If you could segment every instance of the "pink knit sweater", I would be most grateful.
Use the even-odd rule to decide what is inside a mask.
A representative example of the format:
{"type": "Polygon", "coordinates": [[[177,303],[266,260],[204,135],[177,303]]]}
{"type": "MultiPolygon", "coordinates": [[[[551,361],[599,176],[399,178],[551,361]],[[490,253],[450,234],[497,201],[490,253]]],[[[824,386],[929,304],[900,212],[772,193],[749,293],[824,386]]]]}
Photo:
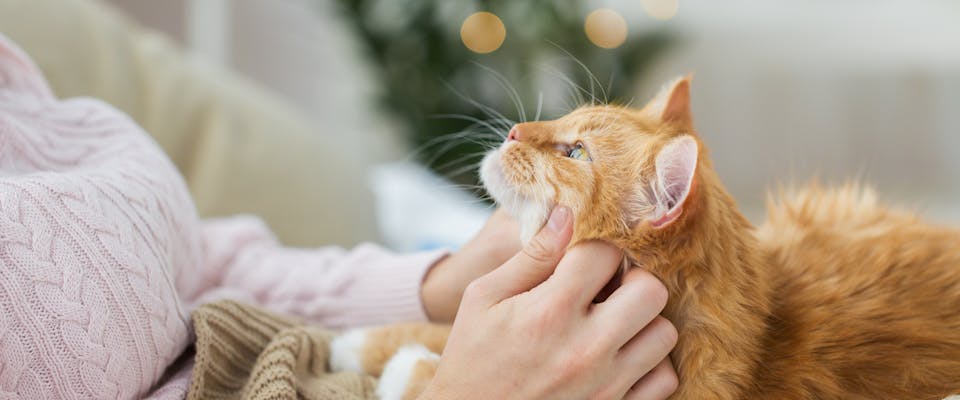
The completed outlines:
{"type": "Polygon", "coordinates": [[[183,399],[188,386],[190,359],[178,360],[191,341],[189,311],[202,302],[225,297],[237,298],[333,327],[426,319],[418,296],[422,275],[443,253],[396,255],[367,244],[350,251],[338,249],[293,249],[281,247],[258,219],[247,216],[215,221],[199,221],[182,177],[149,136],[124,114],[95,99],[56,100],[32,60],[0,34],[0,399],[183,399]]]}

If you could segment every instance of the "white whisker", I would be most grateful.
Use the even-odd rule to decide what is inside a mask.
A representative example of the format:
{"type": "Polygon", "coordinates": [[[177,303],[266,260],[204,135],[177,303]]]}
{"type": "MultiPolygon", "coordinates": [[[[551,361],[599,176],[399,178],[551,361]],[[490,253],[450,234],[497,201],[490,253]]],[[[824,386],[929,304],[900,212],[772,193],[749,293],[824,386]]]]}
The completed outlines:
{"type": "MultiPolygon", "coordinates": [[[[568,84],[572,91],[576,96],[576,104],[583,104],[587,102],[585,100],[580,93],[588,94],[591,98],[591,104],[595,104],[598,100],[594,95],[595,94],[589,92],[581,86],[576,83],[568,77],[562,72],[549,66],[543,66],[540,68],[547,72],[554,74],[566,83],[568,84]]],[[[570,110],[577,108],[575,104],[570,110]]]]}
{"type": "Polygon", "coordinates": [[[474,61],[473,64],[483,69],[491,74],[502,88],[506,91],[508,96],[514,104],[517,109],[520,120],[524,122],[527,121],[526,115],[522,99],[519,93],[503,75],[489,67],[485,66],[474,61]]]}
{"type": "Polygon", "coordinates": [[[450,90],[456,95],[473,106],[479,109],[490,117],[493,118],[506,121],[513,121],[491,107],[483,104],[464,95],[460,92],[456,90],[453,86],[448,83],[444,83],[447,87],[450,90]]]}
{"type": "Polygon", "coordinates": [[[587,73],[590,81],[591,90],[591,94],[592,98],[596,99],[592,92],[595,83],[600,87],[604,100],[602,104],[606,104],[608,101],[608,94],[604,89],[602,84],[587,66],[578,58],[558,44],[549,40],[546,41],[551,44],[571,58],[575,62],[587,73]]]}
{"type": "Polygon", "coordinates": [[[538,94],[538,98],[537,105],[536,114],[534,120],[534,121],[538,121],[540,120],[543,103],[543,93],[541,90],[538,94]]]}

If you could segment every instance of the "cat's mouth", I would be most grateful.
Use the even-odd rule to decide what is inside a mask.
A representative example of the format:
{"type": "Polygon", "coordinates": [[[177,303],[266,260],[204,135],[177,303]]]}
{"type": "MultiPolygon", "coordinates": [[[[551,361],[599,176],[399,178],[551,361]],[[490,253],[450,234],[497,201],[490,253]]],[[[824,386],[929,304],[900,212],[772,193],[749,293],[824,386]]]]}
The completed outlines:
{"type": "Polygon", "coordinates": [[[481,163],[480,174],[481,180],[489,194],[502,206],[506,207],[509,211],[513,211],[512,202],[518,195],[507,181],[502,165],[500,153],[500,149],[496,149],[488,152],[481,163]]]}

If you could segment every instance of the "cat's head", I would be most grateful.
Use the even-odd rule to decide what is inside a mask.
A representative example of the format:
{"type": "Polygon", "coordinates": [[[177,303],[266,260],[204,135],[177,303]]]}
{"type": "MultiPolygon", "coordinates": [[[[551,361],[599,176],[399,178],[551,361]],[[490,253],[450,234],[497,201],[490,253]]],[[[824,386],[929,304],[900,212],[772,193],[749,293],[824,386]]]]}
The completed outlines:
{"type": "Polygon", "coordinates": [[[558,204],[569,207],[576,217],[575,238],[615,239],[627,235],[661,230],[680,221],[689,207],[687,200],[696,187],[701,144],[693,130],[689,104],[689,76],[670,83],[642,109],[606,105],[582,107],[556,120],[520,123],[513,127],[505,143],[485,156],[481,168],[481,177],[490,194],[516,217],[521,226],[524,244],[542,227],[551,209],[558,204]]]}

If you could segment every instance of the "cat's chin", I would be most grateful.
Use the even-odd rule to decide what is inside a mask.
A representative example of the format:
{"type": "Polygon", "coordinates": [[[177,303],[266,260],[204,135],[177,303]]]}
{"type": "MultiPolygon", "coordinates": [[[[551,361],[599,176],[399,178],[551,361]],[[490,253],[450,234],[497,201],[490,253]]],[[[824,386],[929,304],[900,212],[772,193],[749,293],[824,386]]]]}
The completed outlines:
{"type": "Polygon", "coordinates": [[[545,199],[541,200],[535,200],[521,194],[508,183],[505,178],[500,157],[500,149],[489,151],[483,159],[480,170],[480,178],[487,190],[500,206],[513,216],[520,226],[522,244],[526,245],[532,238],[545,224],[550,212],[554,206],[553,202],[545,199]]]}

